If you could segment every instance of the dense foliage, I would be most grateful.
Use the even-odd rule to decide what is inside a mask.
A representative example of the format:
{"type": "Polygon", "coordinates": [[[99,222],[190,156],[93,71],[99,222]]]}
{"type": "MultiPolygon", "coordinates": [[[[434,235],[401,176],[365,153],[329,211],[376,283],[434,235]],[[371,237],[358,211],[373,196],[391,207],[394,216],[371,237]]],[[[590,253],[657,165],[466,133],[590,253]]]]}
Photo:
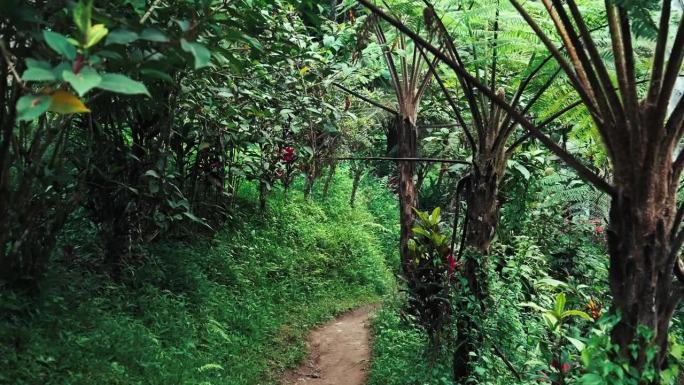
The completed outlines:
{"type": "Polygon", "coordinates": [[[681,2],[665,0],[463,0],[200,0],[34,1],[0,0],[0,383],[198,383],[256,384],[276,382],[277,372],[303,358],[302,336],[310,326],[344,309],[384,297],[385,305],[374,320],[374,358],[370,368],[369,384],[430,384],[673,385],[684,381],[684,278],[681,177],[684,166],[684,101],[680,77],[684,54],[684,20],[681,2]]]}
{"type": "Polygon", "coordinates": [[[125,384],[136,383],[165,384],[172,383],[195,384],[209,383],[238,384],[276,383],[277,370],[300,361],[305,353],[304,334],[313,325],[335,314],[363,303],[375,301],[393,288],[385,241],[392,242],[391,231],[377,222],[373,212],[393,213],[395,204],[387,193],[371,186],[361,188],[356,209],[346,203],[351,190],[351,178],[340,174],[332,184],[332,193],[324,203],[305,202],[301,196],[285,201],[281,191],[269,201],[269,213],[259,213],[256,184],[242,186],[237,198],[242,211],[236,218],[239,223],[201,241],[164,243],[151,248],[144,266],[127,268],[117,282],[89,267],[97,256],[85,248],[92,245],[93,230],[87,231],[77,222],[68,223],[64,241],[79,244],[73,255],[59,254],[44,279],[42,294],[32,299],[20,294],[3,295],[0,305],[3,315],[0,325],[0,384],[125,384]]]}

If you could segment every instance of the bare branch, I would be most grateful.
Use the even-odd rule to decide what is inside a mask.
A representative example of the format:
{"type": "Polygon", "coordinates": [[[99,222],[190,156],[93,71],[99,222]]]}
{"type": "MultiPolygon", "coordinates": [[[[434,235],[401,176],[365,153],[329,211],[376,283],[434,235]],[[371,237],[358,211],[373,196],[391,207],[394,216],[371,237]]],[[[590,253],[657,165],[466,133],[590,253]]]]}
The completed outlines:
{"type": "Polygon", "coordinates": [[[352,160],[379,161],[410,162],[442,163],[453,164],[459,164],[470,165],[471,163],[467,161],[450,159],[427,158],[407,157],[344,157],[339,157],[331,159],[332,160],[339,161],[352,160]]]}
{"type": "Polygon", "coordinates": [[[436,70],[435,64],[428,61],[425,53],[421,47],[419,52],[426,58],[426,62],[428,62],[430,70],[435,78],[447,100],[448,103],[454,112],[457,120],[463,129],[472,151],[474,154],[477,150],[477,146],[473,137],[465,121],[462,116],[460,111],[456,103],[451,96],[449,91],[442,80],[439,76],[436,70]]]}
{"type": "Polygon", "coordinates": [[[349,89],[338,83],[333,83],[334,86],[370,104],[394,115],[398,115],[398,112],[377,102],[370,99],[354,91],[349,89]]]}
{"type": "Polygon", "coordinates": [[[664,1],[662,7],[656,46],[651,74],[651,80],[648,93],[647,102],[648,104],[652,105],[656,103],[662,86],[666,52],[669,35],[669,25],[671,14],[671,1],[664,1]]]}

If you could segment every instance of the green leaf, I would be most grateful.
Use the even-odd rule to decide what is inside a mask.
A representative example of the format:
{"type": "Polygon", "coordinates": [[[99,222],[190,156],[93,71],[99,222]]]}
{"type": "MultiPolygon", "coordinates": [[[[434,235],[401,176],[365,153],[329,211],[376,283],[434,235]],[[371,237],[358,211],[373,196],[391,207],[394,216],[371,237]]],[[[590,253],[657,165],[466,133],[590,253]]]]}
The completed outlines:
{"type": "Polygon", "coordinates": [[[567,336],[564,337],[579,351],[577,352],[582,352],[585,348],[586,345],[581,341],[577,339],[567,336]]]}
{"type": "Polygon", "coordinates": [[[424,229],[420,227],[416,227],[412,228],[413,235],[422,235],[429,238],[430,236],[430,234],[424,229]]]}
{"type": "Polygon", "coordinates": [[[142,82],[136,81],[122,74],[108,73],[102,75],[101,81],[97,86],[98,88],[118,93],[131,95],[138,94],[150,95],[146,87],[142,82]]]}
{"type": "Polygon", "coordinates": [[[554,312],[556,317],[562,317],[562,315],[564,311],[566,303],[566,297],[565,293],[559,293],[556,298],[556,300],[554,308],[554,312]]]}
{"type": "Polygon", "coordinates": [[[524,166],[521,164],[517,162],[513,162],[513,167],[522,175],[525,180],[529,180],[531,175],[530,171],[524,166]]]}
{"type": "Polygon", "coordinates": [[[175,84],[175,83],[172,77],[168,74],[164,72],[154,69],[146,68],[140,69],[140,73],[144,75],[149,77],[154,78],[165,81],[171,84],[175,84]]]}
{"type": "Polygon", "coordinates": [[[32,58],[27,58],[26,60],[26,64],[28,68],[37,68],[51,70],[52,68],[49,62],[34,59],[32,58]]]}
{"type": "Polygon", "coordinates": [[[109,33],[105,42],[105,46],[113,44],[118,44],[125,45],[131,43],[139,38],[138,34],[132,31],[121,29],[117,29],[109,33]]]}
{"type": "Polygon", "coordinates": [[[183,38],[181,41],[181,47],[183,50],[192,54],[195,60],[194,67],[196,69],[202,68],[208,65],[211,57],[210,51],[204,46],[198,43],[190,42],[183,38]]]}
{"type": "Polygon", "coordinates": [[[52,71],[56,79],[62,81],[64,80],[63,75],[64,71],[70,71],[72,67],[69,63],[65,62],[62,62],[52,69],[52,71]]]}
{"type": "Polygon", "coordinates": [[[74,22],[82,34],[86,34],[89,29],[91,25],[91,20],[92,8],[91,4],[87,4],[81,0],[76,6],[73,11],[73,16],[74,22]]]}
{"type": "Polygon", "coordinates": [[[90,67],[84,67],[78,74],[74,74],[71,70],[65,70],[62,74],[65,81],[69,82],[76,92],[82,97],[91,89],[98,86],[101,82],[102,78],[95,70],[90,67]]]}
{"type": "Polygon", "coordinates": [[[603,377],[597,374],[593,373],[589,373],[582,376],[579,381],[579,384],[584,385],[603,385],[607,383],[603,378],[603,377]]]}
{"type": "Polygon", "coordinates": [[[154,170],[150,169],[143,175],[159,179],[161,176],[154,170]]]}
{"type": "Polygon", "coordinates": [[[562,318],[564,319],[568,317],[575,316],[579,317],[586,320],[590,320],[591,322],[592,318],[587,313],[579,310],[569,310],[562,313],[562,318]]]}
{"type": "Polygon", "coordinates": [[[38,117],[47,111],[50,106],[52,98],[50,96],[40,95],[28,95],[22,97],[18,100],[16,105],[17,115],[17,120],[22,121],[30,121],[38,117]]]}
{"type": "Polygon", "coordinates": [[[436,207],[430,216],[430,221],[432,225],[436,225],[438,223],[440,216],[441,211],[440,207],[436,207]]]}
{"type": "Polygon", "coordinates": [[[108,33],[108,29],[102,24],[98,24],[91,27],[88,31],[87,37],[85,45],[85,48],[89,48],[95,45],[103,39],[108,33]]]}
{"type": "Polygon", "coordinates": [[[189,21],[185,20],[175,20],[175,21],[178,25],[180,28],[182,32],[186,32],[190,27],[190,25],[189,21]]]}
{"type": "Polygon", "coordinates": [[[47,69],[36,67],[28,67],[21,76],[24,81],[52,81],[57,79],[51,69],[47,69]]]}
{"type": "Polygon", "coordinates": [[[45,30],[42,32],[46,42],[51,49],[57,53],[71,60],[75,59],[76,55],[76,49],[68,40],[65,36],[58,33],[53,32],[45,30]]]}
{"type": "Polygon", "coordinates": [[[558,318],[551,312],[546,312],[542,314],[542,315],[546,322],[550,329],[551,328],[555,328],[558,324],[558,318]]]}
{"type": "Polygon", "coordinates": [[[150,28],[145,28],[140,34],[139,38],[143,40],[151,41],[156,42],[170,42],[169,38],[162,32],[156,29],[150,28]]]}

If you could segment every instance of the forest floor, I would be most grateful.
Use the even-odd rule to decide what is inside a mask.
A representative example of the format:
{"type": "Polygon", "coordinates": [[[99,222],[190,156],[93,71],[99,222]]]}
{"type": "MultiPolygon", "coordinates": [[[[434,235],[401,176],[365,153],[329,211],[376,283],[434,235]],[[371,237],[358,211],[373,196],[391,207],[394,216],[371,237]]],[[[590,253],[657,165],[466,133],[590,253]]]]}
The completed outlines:
{"type": "Polygon", "coordinates": [[[368,305],[358,309],[348,312],[316,329],[310,333],[307,342],[309,354],[306,360],[296,369],[285,373],[281,381],[282,385],[365,385],[370,355],[370,345],[369,314],[378,307],[374,305],[368,305]]]}

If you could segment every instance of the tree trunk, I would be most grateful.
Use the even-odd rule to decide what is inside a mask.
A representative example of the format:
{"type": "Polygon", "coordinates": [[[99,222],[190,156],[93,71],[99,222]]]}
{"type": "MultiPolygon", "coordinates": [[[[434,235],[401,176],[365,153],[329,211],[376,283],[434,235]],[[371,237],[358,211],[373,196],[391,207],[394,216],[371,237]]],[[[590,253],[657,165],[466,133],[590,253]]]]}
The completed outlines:
{"type": "Polygon", "coordinates": [[[261,181],[259,187],[259,206],[261,211],[263,212],[266,208],[267,195],[268,191],[265,182],[261,181]]]}
{"type": "Polygon", "coordinates": [[[330,163],[328,175],[325,182],[323,190],[323,197],[327,197],[332,181],[336,172],[337,167],[337,163],[335,162],[331,164],[330,163]]]}
{"type": "Polygon", "coordinates": [[[481,155],[477,157],[477,168],[473,170],[467,197],[467,222],[466,243],[468,247],[463,268],[463,274],[467,281],[467,294],[462,301],[462,308],[471,308],[473,311],[461,312],[458,322],[457,343],[453,358],[453,365],[454,377],[456,381],[463,381],[471,375],[471,352],[475,352],[478,344],[482,339],[481,327],[483,318],[486,317],[488,289],[488,255],[490,246],[494,237],[499,218],[499,206],[498,195],[499,185],[504,173],[507,158],[504,152],[481,155]],[[473,299],[477,307],[473,308],[473,299]]]}
{"type": "MultiPolygon", "coordinates": [[[[404,275],[410,283],[413,272],[413,263],[411,260],[407,242],[412,238],[412,229],[415,218],[414,211],[417,201],[413,177],[414,177],[414,163],[405,161],[398,161],[399,185],[400,215],[400,259],[404,275]]],[[[417,142],[417,127],[408,119],[397,116],[395,120],[395,126],[398,137],[398,143],[397,154],[399,158],[409,158],[416,157],[417,153],[416,140],[417,142]]]]}
{"type": "Polygon", "coordinates": [[[353,208],[355,205],[356,194],[360,183],[361,177],[363,173],[363,168],[364,167],[360,166],[358,168],[354,169],[353,170],[353,183],[350,201],[350,204],[353,208]]]}
{"type": "Polygon", "coordinates": [[[658,354],[652,364],[657,370],[662,369],[667,362],[668,338],[669,325],[682,294],[681,289],[675,286],[673,272],[679,253],[672,249],[675,236],[676,196],[679,180],[670,175],[671,151],[668,151],[661,164],[657,164],[653,167],[621,167],[616,164],[615,177],[616,196],[612,200],[609,228],[607,234],[610,263],[609,279],[611,293],[613,297],[613,310],[621,315],[621,319],[612,332],[612,340],[620,347],[622,357],[629,357],[631,365],[642,371],[649,363],[647,357],[648,348],[653,344],[658,348],[658,354]],[[637,329],[643,325],[655,333],[652,337],[641,335],[637,329]],[[639,348],[636,358],[630,353],[629,344],[637,344],[639,348]],[[642,178],[639,171],[652,170],[648,176],[642,178]]]}

